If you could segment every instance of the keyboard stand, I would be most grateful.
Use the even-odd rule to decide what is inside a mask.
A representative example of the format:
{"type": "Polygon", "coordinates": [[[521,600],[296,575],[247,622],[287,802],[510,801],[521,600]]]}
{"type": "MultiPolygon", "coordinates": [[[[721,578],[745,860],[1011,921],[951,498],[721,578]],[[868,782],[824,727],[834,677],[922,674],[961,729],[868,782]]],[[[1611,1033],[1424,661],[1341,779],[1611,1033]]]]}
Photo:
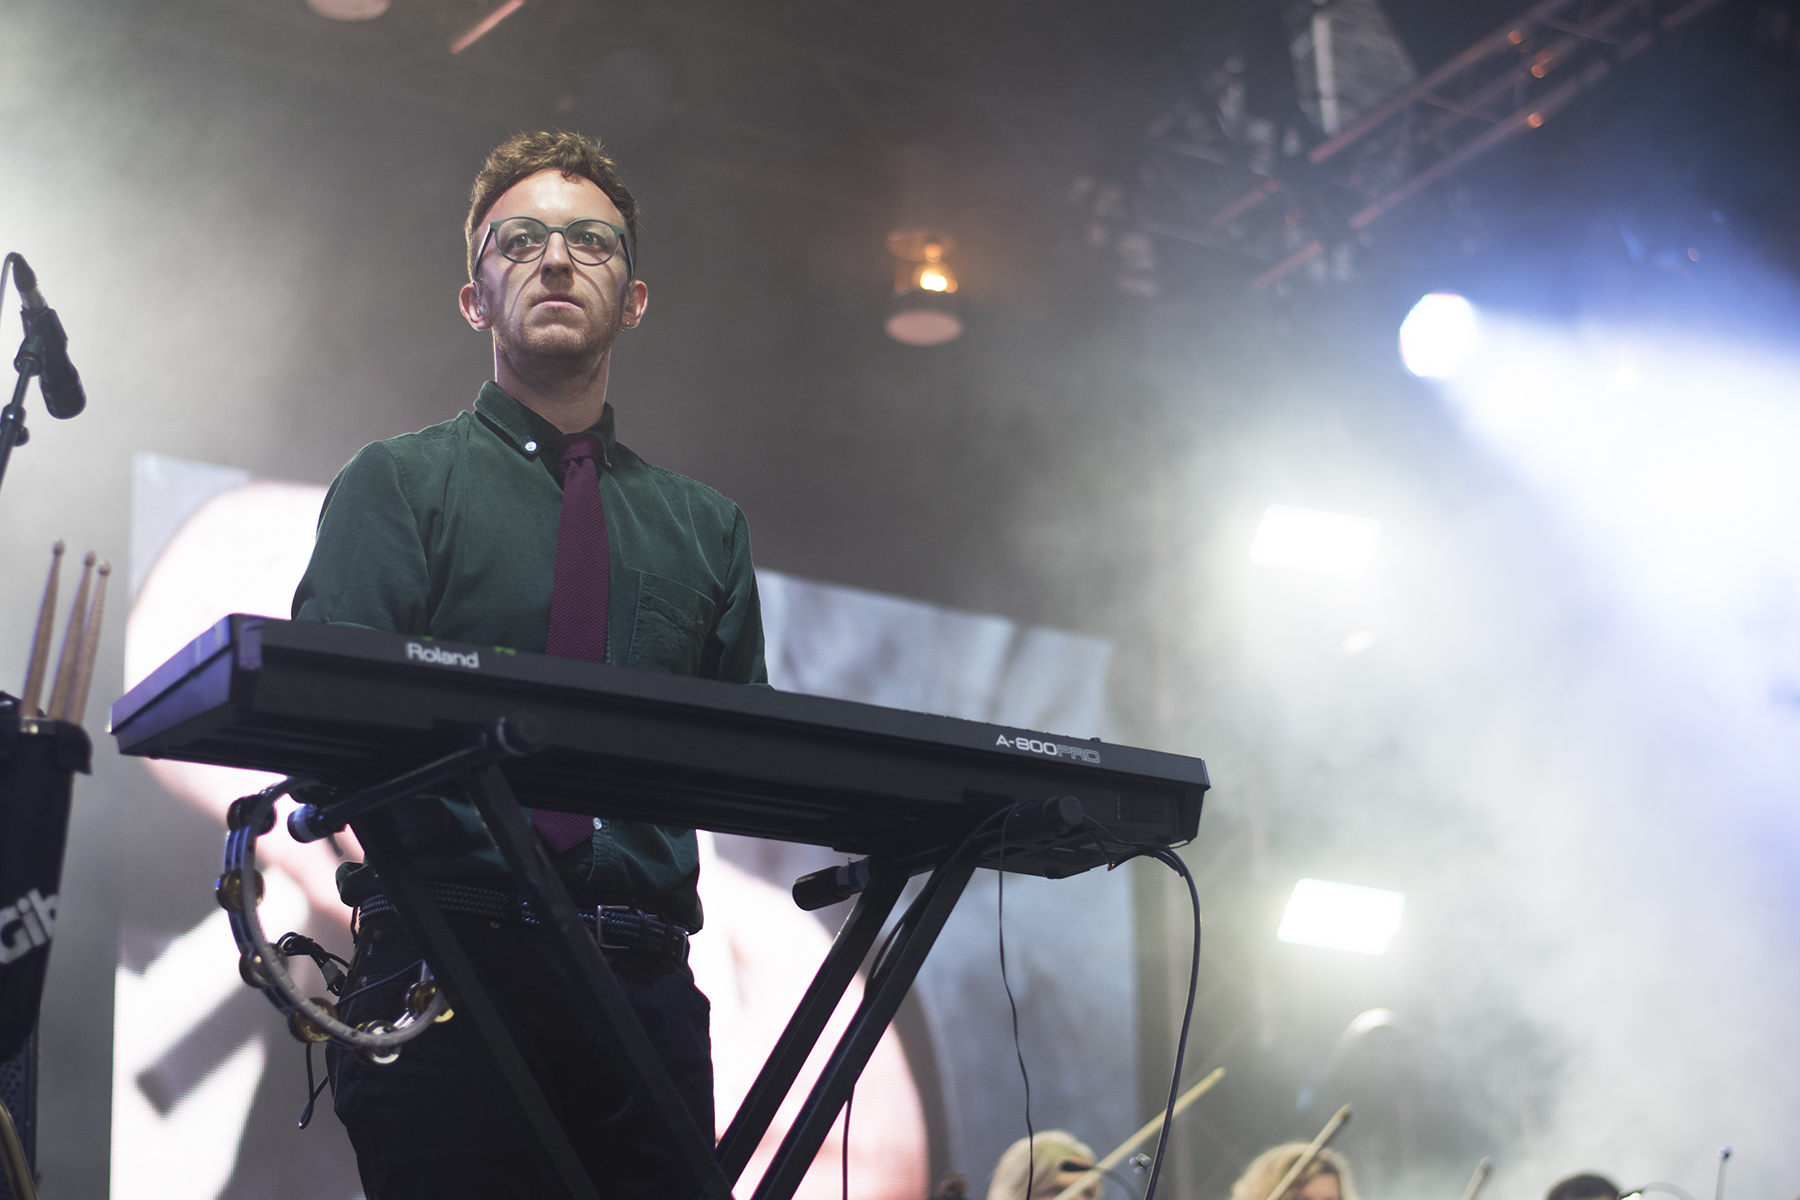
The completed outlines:
{"type": "Polygon", "coordinates": [[[519,890],[547,921],[547,952],[581,1014],[663,1126],[699,1197],[726,1200],[915,874],[931,874],[870,969],[861,1002],[758,1187],[753,1200],[790,1200],[976,867],[984,862],[1055,880],[1193,839],[1209,779],[1200,759],[697,678],[424,639],[367,629],[231,614],[194,639],[112,705],[112,730],[122,753],[272,771],[288,782],[233,803],[218,896],[230,915],[245,980],[264,991],[301,1037],[321,1035],[368,1049],[396,1047],[430,1027],[353,1031],[299,991],[261,932],[247,875],[281,793],[312,800],[288,815],[289,830],[303,842],[354,827],[392,902],[444,987],[439,997],[460,1009],[525,1119],[525,1132],[558,1196],[587,1200],[597,1195],[469,962],[403,849],[387,806],[398,799],[459,789],[479,808],[519,890]],[[866,857],[859,900],[718,1147],[699,1135],[524,816],[509,779],[552,808],[834,846],[866,857]]]}
{"type": "Polygon", "coordinates": [[[872,966],[862,1000],[756,1190],[753,1200],[791,1200],[971,877],[983,850],[972,839],[923,858],[873,860],[871,877],[791,1019],[716,1149],[701,1136],[498,764],[487,754],[454,755],[407,774],[404,791],[387,781],[320,807],[321,816],[342,812],[362,844],[394,909],[449,995],[458,1018],[470,1020],[485,1054],[516,1103],[541,1166],[566,1200],[599,1200],[597,1192],[462,947],[401,843],[387,804],[453,780],[480,811],[522,894],[533,904],[550,936],[549,961],[570,991],[590,1032],[610,1048],[621,1072],[658,1115],[671,1145],[695,1182],[695,1196],[726,1200],[874,944],[911,875],[930,869],[930,878],[895,928],[881,959],[872,966]]]}

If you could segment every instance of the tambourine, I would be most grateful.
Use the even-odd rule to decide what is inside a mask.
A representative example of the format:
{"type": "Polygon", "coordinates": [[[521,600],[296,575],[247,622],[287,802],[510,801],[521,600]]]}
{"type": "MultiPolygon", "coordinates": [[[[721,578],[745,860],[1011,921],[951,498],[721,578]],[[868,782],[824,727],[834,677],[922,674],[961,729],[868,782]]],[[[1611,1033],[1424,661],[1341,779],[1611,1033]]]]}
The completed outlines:
{"type": "Polygon", "coordinates": [[[269,943],[256,912],[263,895],[263,879],[256,867],[256,842],[275,825],[275,800],[305,785],[304,781],[288,780],[233,802],[228,809],[222,873],[216,885],[216,899],[229,915],[232,934],[240,950],[239,973],[246,985],[259,989],[286,1018],[290,1033],[302,1043],[334,1042],[354,1049],[364,1061],[382,1065],[396,1060],[403,1046],[432,1027],[453,1017],[447,998],[432,976],[427,965],[420,963],[420,978],[406,991],[405,1008],[390,1021],[372,1020],[353,1026],[340,1019],[334,1002],[324,997],[307,997],[287,971],[287,957],[269,943]]]}

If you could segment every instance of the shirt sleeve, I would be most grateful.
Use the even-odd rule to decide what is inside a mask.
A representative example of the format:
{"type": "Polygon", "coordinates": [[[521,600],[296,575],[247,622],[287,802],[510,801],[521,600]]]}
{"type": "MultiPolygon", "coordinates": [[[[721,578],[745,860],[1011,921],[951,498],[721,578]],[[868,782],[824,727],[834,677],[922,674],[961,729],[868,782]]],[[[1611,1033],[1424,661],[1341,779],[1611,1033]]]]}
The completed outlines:
{"type": "Polygon", "coordinates": [[[707,673],[714,678],[729,682],[767,685],[768,680],[764,656],[764,637],[757,584],[752,561],[747,523],[740,509],[735,511],[728,547],[726,602],[715,623],[713,644],[708,647],[713,669],[707,673]]]}
{"type": "Polygon", "coordinates": [[[426,632],[425,604],[429,583],[426,556],[416,516],[406,496],[401,468],[389,446],[376,442],[364,448],[337,476],[327,493],[320,516],[313,555],[293,598],[292,617],[297,620],[352,624],[395,633],[420,634],[426,632]]]}

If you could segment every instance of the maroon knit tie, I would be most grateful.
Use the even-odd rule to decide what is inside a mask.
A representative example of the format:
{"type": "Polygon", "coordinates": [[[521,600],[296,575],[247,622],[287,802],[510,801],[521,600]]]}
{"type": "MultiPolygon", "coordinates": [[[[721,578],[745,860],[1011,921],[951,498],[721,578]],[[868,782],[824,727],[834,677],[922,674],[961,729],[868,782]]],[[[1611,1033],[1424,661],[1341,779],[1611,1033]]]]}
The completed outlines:
{"type": "MultiPolygon", "coordinates": [[[[610,549],[599,483],[600,442],[592,435],[582,434],[566,437],[560,457],[563,497],[557,543],[546,653],[553,655],[596,662],[605,660],[608,638],[610,549]]],[[[592,817],[533,808],[532,824],[558,854],[590,836],[595,828],[592,817]]]]}

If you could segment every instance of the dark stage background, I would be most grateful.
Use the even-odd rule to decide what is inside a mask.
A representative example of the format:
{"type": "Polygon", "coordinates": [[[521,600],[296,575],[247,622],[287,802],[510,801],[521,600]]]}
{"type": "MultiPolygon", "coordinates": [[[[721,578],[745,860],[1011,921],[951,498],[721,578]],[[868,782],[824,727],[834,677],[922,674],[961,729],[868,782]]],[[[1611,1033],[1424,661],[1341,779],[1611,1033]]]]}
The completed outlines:
{"type": "MultiPolygon", "coordinates": [[[[1316,139],[1290,55],[1296,15],[1279,4],[534,1],[460,56],[445,47],[488,8],[465,0],[400,0],[370,23],[327,22],[299,0],[11,0],[0,12],[0,222],[63,315],[92,400],[78,421],[51,422],[37,405],[0,497],[0,685],[17,686],[50,540],[127,564],[132,456],[145,451],[322,485],[362,443],[444,420],[472,401],[491,356],[456,314],[465,190],[486,149],[516,129],[567,124],[608,138],[645,210],[640,267],[653,292],[647,321],[620,343],[611,385],[622,439],[648,459],[717,486],[749,514],[759,564],[779,572],[1102,638],[1114,646],[1107,707],[1123,740],[1206,756],[1218,785],[1190,859],[1201,879],[1207,941],[1187,1077],[1225,1064],[1227,1079],[1177,1130],[1169,1195],[1217,1200],[1257,1150],[1314,1132],[1340,1102],[1358,1106],[1343,1140],[1369,1200],[1449,1200],[1484,1154],[1496,1160],[1492,1196],[1528,1200],[1577,1168],[1707,1187],[1718,1146],[1733,1144],[1732,1194],[1800,1187],[1800,1016],[1793,860],[1800,635],[1795,426],[1800,94],[1791,5],[1731,0],[1698,17],[1531,134],[1470,165],[1277,287],[1248,286],[1269,261],[1146,229],[1166,182],[1147,144],[1243,105],[1273,132],[1241,142],[1277,158],[1316,139]],[[953,233],[967,332],[950,345],[918,350],[884,336],[893,268],[883,238],[904,217],[897,151],[932,146],[935,221],[953,233]],[[1432,388],[1401,369],[1394,330],[1422,291],[1457,287],[1511,323],[1504,389],[1432,388]],[[1252,566],[1245,551],[1271,502],[1379,518],[1382,551],[1361,579],[1327,581],[1252,566]],[[1277,942],[1273,931],[1296,879],[1312,876],[1406,892],[1402,932],[1379,958],[1277,942]],[[1591,396],[1569,363],[1606,360],[1591,396]]],[[[123,1166],[108,1162],[114,982],[123,918],[173,867],[141,852],[155,784],[98,736],[94,777],[80,782],[45,1023],[40,1152],[46,1198],[101,1197],[123,1166]]],[[[1135,1009],[1136,1102],[1112,1127],[1131,1128],[1161,1102],[1186,973],[1186,899],[1164,876],[1131,868],[1135,1009]]],[[[1510,15],[1509,5],[1390,2],[1386,20],[1415,72],[1424,72],[1510,15]]],[[[121,620],[103,641],[90,729],[124,677],[121,620]]],[[[1093,952],[1075,929],[1056,947],[1077,982],[1093,952]]],[[[991,1161],[955,1166],[984,1190],[991,1161]]]]}

